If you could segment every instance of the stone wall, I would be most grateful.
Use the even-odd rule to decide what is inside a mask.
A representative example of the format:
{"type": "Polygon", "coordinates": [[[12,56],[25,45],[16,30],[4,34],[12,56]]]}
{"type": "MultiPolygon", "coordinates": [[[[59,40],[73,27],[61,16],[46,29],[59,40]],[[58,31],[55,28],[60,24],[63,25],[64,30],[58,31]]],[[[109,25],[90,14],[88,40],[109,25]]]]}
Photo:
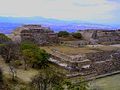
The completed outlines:
{"type": "Polygon", "coordinates": [[[82,35],[84,38],[85,39],[89,41],[93,44],[95,43],[93,42],[104,44],[102,43],[107,43],[107,41],[109,45],[110,44],[114,43],[112,44],[116,43],[120,43],[120,31],[118,30],[82,30],[84,31],[79,31],[82,35]]]}
{"type": "Polygon", "coordinates": [[[54,59],[58,60],[58,62],[59,60],[61,64],[62,62],[67,64],[68,67],[71,67],[70,69],[71,71],[71,68],[72,68],[73,72],[77,70],[81,73],[86,76],[87,75],[93,74],[98,75],[106,74],[107,73],[111,73],[111,72],[120,70],[120,51],[119,50],[115,51],[103,51],[95,53],[90,53],[83,55],[78,55],[72,56],[66,55],[60,52],[56,51],[53,53],[52,54],[54,59]]]}
{"type": "Polygon", "coordinates": [[[111,55],[112,55],[114,51],[100,51],[102,52],[90,53],[85,56],[92,61],[104,61],[110,59],[111,59],[111,55]]]}
{"type": "Polygon", "coordinates": [[[101,53],[88,56],[88,58],[92,60],[91,66],[90,67],[91,71],[96,73],[97,74],[103,74],[115,71],[120,70],[120,51],[109,51],[107,52],[101,52],[101,53]]]}

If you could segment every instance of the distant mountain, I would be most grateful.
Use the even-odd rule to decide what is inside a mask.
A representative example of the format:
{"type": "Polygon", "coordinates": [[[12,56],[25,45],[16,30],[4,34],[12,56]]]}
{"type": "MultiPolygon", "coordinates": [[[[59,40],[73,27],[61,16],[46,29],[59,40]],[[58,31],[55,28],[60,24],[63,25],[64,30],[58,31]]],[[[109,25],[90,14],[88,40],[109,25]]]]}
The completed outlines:
{"type": "Polygon", "coordinates": [[[0,23],[0,33],[10,34],[12,31],[13,30],[18,27],[22,25],[23,24],[10,23],[0,23]]]}
{"type": "Polygon", "coordinates": [[[38,17],[0,17],[0,32],[7,34],[11,33],[13,29],[14,30],[17,26],[18,27],[24,24],[41,24],[41,25],[49,27],[56,32],[60,31],[61,30],[66,30],[70,32],[73,32],[78,30],[91,29],[107,29],[105,30],[112,29],[117,29],[117,27],[113,26],[98,24],[91,23],[82,21],[74,20],[69,21],[71,20],[61,20],[48,18],[38,17]]]}

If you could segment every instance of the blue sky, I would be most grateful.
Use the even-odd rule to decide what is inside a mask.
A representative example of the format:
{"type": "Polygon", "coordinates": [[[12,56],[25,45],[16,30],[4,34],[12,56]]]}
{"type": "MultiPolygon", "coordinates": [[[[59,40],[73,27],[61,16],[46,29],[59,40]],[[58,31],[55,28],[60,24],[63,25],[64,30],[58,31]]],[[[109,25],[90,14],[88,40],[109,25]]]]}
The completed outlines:
{"type": "Polygon", "coordinates": [[[21,17],[25,17],[40,16],[50,18],[64,19],[71,20],[78,20],[91,22],[107,24],[119,25],[120,19],[120,0],[0,0],[0,16],[6,16],[21,17]]]}

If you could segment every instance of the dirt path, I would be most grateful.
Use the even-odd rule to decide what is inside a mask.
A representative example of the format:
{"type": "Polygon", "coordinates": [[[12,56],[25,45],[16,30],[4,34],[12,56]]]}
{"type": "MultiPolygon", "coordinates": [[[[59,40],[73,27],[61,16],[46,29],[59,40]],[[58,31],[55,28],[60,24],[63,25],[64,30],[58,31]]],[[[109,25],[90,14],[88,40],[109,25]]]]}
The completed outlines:
{"type": "MultiPolygon", "coordinates": [[[[16,70],[17,72],[17,77],[24,81],[25,82],[30,82],[32,77],[34,77],[37,73],[38,75],[38,71],[33,69],[28,70],[26,71],[22,69],[18,69],[16,70]]],[[[4,62],[2,58],[0,56],[0,67],[3,71],[3,75],[4,74],[10,75],[10,71],[8,70],[10,70],[8,65],[4,62]]]]}

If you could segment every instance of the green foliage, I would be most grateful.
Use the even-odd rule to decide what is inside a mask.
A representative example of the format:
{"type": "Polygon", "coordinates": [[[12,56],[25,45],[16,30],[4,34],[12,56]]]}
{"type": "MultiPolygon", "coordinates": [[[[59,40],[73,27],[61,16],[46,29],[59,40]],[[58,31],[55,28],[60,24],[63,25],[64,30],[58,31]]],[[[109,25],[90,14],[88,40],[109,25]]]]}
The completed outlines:
{"type": "Polygon", "coordinates": [[[3,52],[4,47],[5,49],[6,44],[0,44],[0,56],[3,52]]]}
{"type": "Polygon", "coordinates": [[[36,49],[34,50],[38,49],[38,46],[37,45],[30,42],[22,42],[20,46],[21,50],[30,49],[31,50],[36,49]]]}
{"type": "Polygon", "coordinates": [[[81,33],[73,33],[72,36],[77,39],[82,39],[82,37],[81,33]]]}
{"type": "Polygon", "coordinates": [[[19,49],[18,45],[13,42],[8,42],[10,43],[1,44],[0,47],[0,53],[1,55],[4,59],[6,63],[8,63],[12,60],[18,59],[19,55],[19,49]]]}
{"type": "MultiPolygon", "coordinates": [[[[65,90],[87,90],[88,86],[89,85],[85,82],[81,82],[83,81],[83,78],[79,78],[79,82],[73,82],[69,79],[63,79],[65,80],[61,83],[64,85],[61,85],[67,89],[65,90]]],[[[63,90],[64,90],[64,89],[63,88],[63,90]]]]}
{"type": "Polygon", "coordinates": [[[35,89],[36,90],[87,90],[88,86],[86,82],[82,82],[83,79],[81,78],[79,78],[79,82],[72,82],[72,80],[68,79],[62,75],[59,74],[55,72],[49,68],[45,69],[43,69],[43,71],[39,73],[40,74],[36,76],[32,79],[32,83],[31,83],[35,89]]]}
{"type": "Polygon", "coordinates": [[[60,31],[58,34],[59,37],[65,37],[69,36],[69,32],[65,31],[60,31]]]}
{"type": "Polygon", "coordinates": [[[0,33],[0,43],[7,42],[5,41],[10,41],[12,39],[8,38],[5,34],[0,33]]]}
{"type": "Polygon", "coordinates": [[[47,54],[45,50],[41,49],[36,45],[32,43],[22,43],[21,46],[21,52],[24,57],[24,59],[28,59],[26,61],[27,63],[32,65],[33,68],[36,66],[40,68],[44,68],[48,66],[47,63],[48,65],[48,60],[49,56],[48,52],[47,54]]]}
{"type": "Polygon", "coordinates": [[[6,46],[6,44],[0,44],[0,47],[2,47],[6,46]]]}
{"type": "Polygon", "coordinates": [[[47,51],[40,49],[39,48],[35,55],[35,57],[37,61],[35,63],[41,68],[46,68],[48,65],[49,54],[45,52],[47,51]]]}
{"type": "Polygon", "coordinates": [[[45,68],[47,69],[42,69],[41,72],[32,79],[32,83],[31,83],[35,89],[36,90],[63,90],[61,86],[60,88],[60,85],[63,80],[63,78],[56,73],[51,69],[49,68],[45,68]]]}
{"type": "Polygon", "coordinates": [[[15,68],[17,68],[22,65],[22,62],[19,60],[15,60],[12,62],[15,68]]]}

